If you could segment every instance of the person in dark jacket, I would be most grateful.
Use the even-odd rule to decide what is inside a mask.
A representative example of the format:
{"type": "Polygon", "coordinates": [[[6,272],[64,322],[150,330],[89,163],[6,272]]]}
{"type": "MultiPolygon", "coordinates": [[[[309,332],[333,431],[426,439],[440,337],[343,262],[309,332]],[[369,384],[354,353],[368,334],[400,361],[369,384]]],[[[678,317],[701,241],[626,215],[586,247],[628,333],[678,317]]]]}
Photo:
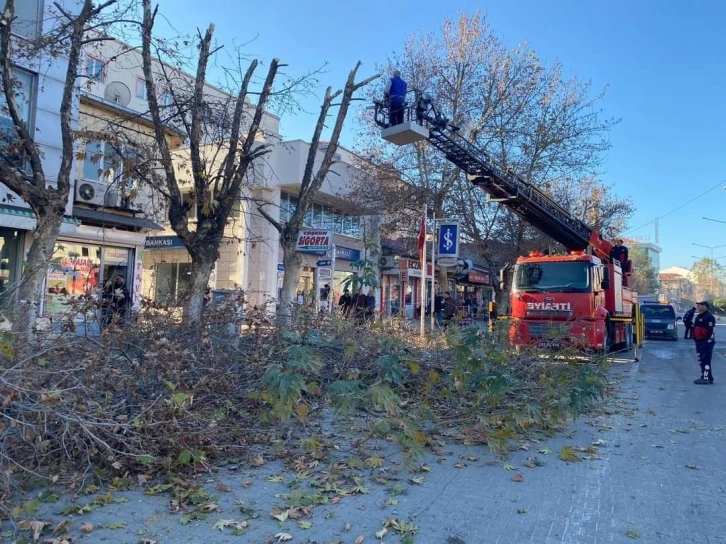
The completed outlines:
{"type": "Polygon", "coordinates": [[[368,302],[367,297],[363,292],[362,288],[359,288],[356,293],[353,297],[352,302],[353,311],[356,322],[361,323],[365,320],[366,310],[368,306],[368,302]]]}
{"type": "Polygon", "coordinates": [[[697,354],[701,370],[701,377],[693,382],[696,384],[713,384],[714,380],[712,372],[712,358],[715,342],[715,318],[710,312],[710,304],[705,301],[697,303],[697,315],[694,322],[693,333],[693,337],[695,341],[697,354]]]}
{"type": "Polygon", "coordinates": [[[629,255],[628,254],[628,250],[624,243],[622,239],[617,239],[614,246],[610,249],[610,256],[611,260],[615,261],[619,261],[624,272],[629,255]]]}
{"type": "Polygon", "coordinates": [[[349,289],[345,288],[343,293],[338,302],[339,307],[341,308],[341,313],[346,320],[349,317],[352,304],[352,298],[349,289]]]}
{"type": "Polygon", "coordinates": [[[397,70],[393,72],[393,77],[389,79],[387,86],[384,92],[384,97],[388,103],[389,107],[389,126],[395,126],[404,122],[404,111],[405,97],[407,90],[407,83],[401,77],[401,72],[397,70]]]}
{"type": "Polygon", "coordinates": [[[125,325],[130,299],[130,294],[125,284],[125,278],[121,275],[117,275],[114,281],[109,283],[104,290],[102,295],[104,307],[104,315],[103,323],[104,327],[110,326],[114,321],[121,327],[125,325]]]}
{"type": "Polygon", "coordinates": [[[696,312],[696,307],[692,307],[691,309],[686,312],[683,318],[683,322],[685,327],[685,334],[684,339],[693,338],[693,328],[694,320],[696,312]]]}
{"type": "Polygon", "coordinates": [[[446,291],[444,294],[443,311],[444,328],[448,327],[451,322],[456,316],[459,310],[459,308],[456,303],[455,299],[451,298],[450,292],[446,291]]]}
{"type": "Polygon", "coordinates": [[[371,288],[366,298],[367,305],[366,308],[366,320],[373,320],[374,318],[376,301],[374,292],[371,288]]]}

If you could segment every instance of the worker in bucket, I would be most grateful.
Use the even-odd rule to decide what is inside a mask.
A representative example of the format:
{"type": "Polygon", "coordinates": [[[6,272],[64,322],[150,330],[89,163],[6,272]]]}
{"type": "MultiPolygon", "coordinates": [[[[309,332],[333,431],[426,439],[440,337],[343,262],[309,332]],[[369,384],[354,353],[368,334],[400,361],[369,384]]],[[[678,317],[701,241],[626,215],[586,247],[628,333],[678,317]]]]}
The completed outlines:
{"type": "Polygon", "coordinates": [[[404,123],[404,114],[405,96],[407,92],[407,83],[401,77],[401,71],[395,70],[392,77],[389,80],[384,93],[384,97],[388,104],[389,108],[389,126],[395,126],[404,123]]]}

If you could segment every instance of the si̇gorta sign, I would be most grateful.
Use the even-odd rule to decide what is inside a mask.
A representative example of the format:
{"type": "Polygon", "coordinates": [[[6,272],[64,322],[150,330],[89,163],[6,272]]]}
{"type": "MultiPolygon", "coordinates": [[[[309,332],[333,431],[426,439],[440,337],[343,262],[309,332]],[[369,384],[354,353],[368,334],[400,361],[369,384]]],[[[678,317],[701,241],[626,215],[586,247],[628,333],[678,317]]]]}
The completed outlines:
{"type": "Polygon", "coordinates": [[[332,230],[304,229],[299,231],[296,244],[296,251],[300,252],[324,254],[332,248],[333,234],[332,230]]]}

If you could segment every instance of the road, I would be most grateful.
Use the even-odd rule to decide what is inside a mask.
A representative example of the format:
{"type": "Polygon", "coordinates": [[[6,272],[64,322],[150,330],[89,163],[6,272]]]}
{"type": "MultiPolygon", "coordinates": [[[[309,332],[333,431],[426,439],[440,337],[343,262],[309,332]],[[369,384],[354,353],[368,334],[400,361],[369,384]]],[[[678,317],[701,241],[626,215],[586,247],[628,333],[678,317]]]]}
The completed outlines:
{"type": "MultiPolygon", "coordinates": [[[[438,544],[555,544],[590,544],[632,542],[714,544],[726,541],[726,357],[726,334],[723,346],[717,349],[714,361],[715,385],[697,386],[692,383],[699,373],[692,341],[647,341],[640,363],[617,360],[612,373],[620,392],[605,411],[582,418],[558,437],[527,445],[530,451],[516,450],[506,461],[496,460],[486,448],[461,446],[451,443],[443,448],[445,455],[426,459],[431,472],[410,474],[399,466],[401,485],[398,492],[370,481],[368,494],[347,496],[337,504],[318,505],[303,528],[290,519],[279,524],[268,515],[283,494],[291,492],[291,475],[273,462],[242,474],[224,469],[206,482],[220,509],[208,518],[181,525],[181,515],[168,513],[168,497],[148,497],[139,492],[116,493],[129,501],[108,506],[74,520],[74,535],[81,522],[90,521],[96,528],[79,542],[138,543],[142,537],[163,543],[274,542],[282,532],[293,536],[292,543],[354,543],[360,535],[363,543],[381,542],[375,537],[386,519],[397,518],[417,527],[414,542],[438,544]],[[216,521],[242,518],[238,500],[261,515],[250,521],[242,536],[232,536],[229,528],[211,528],[216,521]],[[563,446],[588,447],[595,443],[597,454],[578,453],[589,460],[567,463],[558,458],[563,446]],[[223,493],[214,488],[220,479],[230,489],[223,493]],[[527,468],[527,457],[537,456],[538,462],[527,468]],[[282,475],[286,483],[277,483],[272,475],[282,475]]],[[[400,536],[390,527],[382,542],[400,542],[400,536]]],[[[44,505],[46,519],[59,510],[59,505],[44,505]]]]}

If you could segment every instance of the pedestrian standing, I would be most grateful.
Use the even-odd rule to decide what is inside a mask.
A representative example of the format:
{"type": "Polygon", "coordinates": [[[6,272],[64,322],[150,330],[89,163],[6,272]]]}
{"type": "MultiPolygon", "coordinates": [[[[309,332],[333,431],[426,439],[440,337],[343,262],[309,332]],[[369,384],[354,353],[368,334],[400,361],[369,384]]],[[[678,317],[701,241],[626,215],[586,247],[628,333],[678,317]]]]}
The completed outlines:
{"type": "Polygon", "coordinates": [[[710,305],[707,301],[698,302],[696,307],[697,315],[694,322],[693,331],[693,335],[696,345],[696,350],[701,370],[701,377],[693,382],[696,384],[713,384],[714,381],[712,371],[712,358],[715,342],[715,318],[710,312],[710,305]]]}
{"type": "Polygon", "coordinates": [[[372,321],[374,319],[376,300],[374,290],[370,289],[367,296],[366,301],[367,305],[366,310],[366,320],[372,321]]]}
{"type": "Polygon", "coordinates": [[[338,305],[340,306],[343,317],[346,319],[349,317],[350,311],[352,304],[352,298],[349,289],[345,288],[343,294],[338,301],[338,305]]]}
{"type": "Polygon", "coordinates": [[[368,305],[367,296],[363,292],[363,288],[358,288],[358,289],[355,295],[353,295],[352,304],[355,321],[358,323],[363,323],[365,319],[366,311],[368,305]]]}
{"type": "Polygon", "coordinates": [[[407,90],[407,83],[401,77],[401,72],[396,69],[393,73],[393,77],[389,79],[387,86],[384,92],[384,97],[387,101],[389,106],[389,126],[395,126],[404,122],[404,113],[405,97],[407,90]]]}
{"type": "Polygon", "coordinates": [[[455,300],[451,296],[449,291],[444,292],[443,316],[444,320],[444,328],[448,328],[451,322],[456,316],[459,310],[459,308],[455,300]]]}
{"type": "Polygon", "coordinates": [[[692,307],[691,309],[686,312],[683,318],[683,322],[685,327],[685,332],[684,339],[693,338],[693,330],[694,320],[696,312],[696,307],[692,307]]]}
{"type": "Polygon", "coordinates": [[[109,283],[104,290],[102,297],[105,305],[103,324],[105,328],[109,327],[112,323],[116,322],[121,329],[125,326],[130,296],[128,289],[125,284],[125,278],[121,275],[117,275],[114,281],[109,283]]]}

